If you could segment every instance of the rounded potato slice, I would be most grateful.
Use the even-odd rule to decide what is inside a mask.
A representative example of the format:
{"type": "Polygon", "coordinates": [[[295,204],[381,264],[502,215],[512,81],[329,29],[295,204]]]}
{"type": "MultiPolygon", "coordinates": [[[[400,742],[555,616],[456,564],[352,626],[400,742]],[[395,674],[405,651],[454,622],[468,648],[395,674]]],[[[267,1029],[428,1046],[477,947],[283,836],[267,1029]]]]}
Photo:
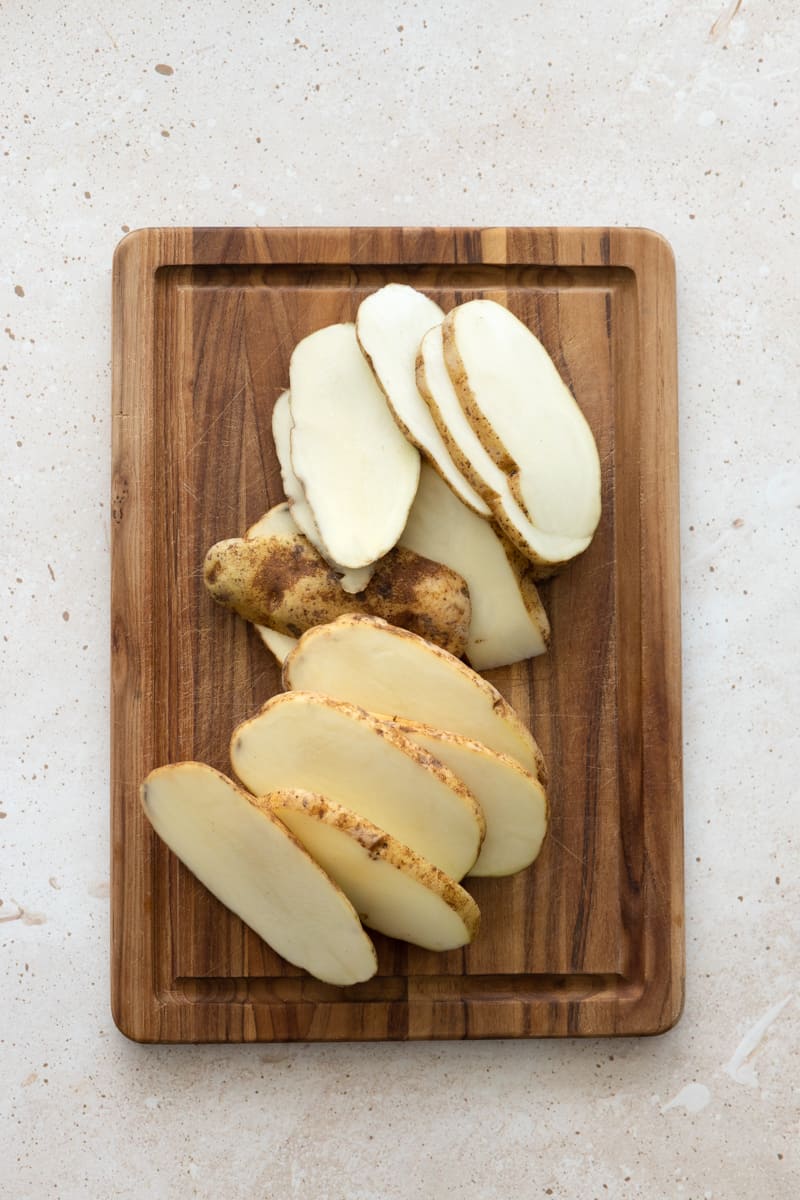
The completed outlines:
{"type": "Polygon", "coordinates": [[[542,783],[511,756],[495,752],[480,742],[417,722],[399,720],[392,724],[452,769],[468,786],[483,810],[486,821],[486,834],[478,859],[468,874],[473,877],[510,875],[529,866],[538,856],[547,830],[548,810],[546,794],[542,783]]]}
{"type": "Polygon", "coordinates": [[[307,631],[284,663],[283,687],[313,690],[355,703],[375,713],[396,718],[408,718],[470,737],[514,758],[544,781],[544,761],[536,741],[503,696],[486,680],[457,659],[427,641],[373,616],[346,615],[329,624],[307,631]]]}
{"type": "Polygon", "coordinates": [[[282,823],[222,774],[202,763],[185,762],[157,768],[148,775],[141,787],[142,806],[156,833],[211,893],[238,916],[289,962],[304,969],[322,981],[345,987],[370,978],[378,970],[375,950],[349,900],[282,823]]]}
{"type": "Polygon", "coordinates": [[[291,460],[319,530],[325,557],[347,568],[363,568],[385,555],[399,540],[419,482],[420,456],[398,427],[358,344],[354,324],[335,324],[308,335],[295,348],[290,360],[291,460]]]}
{"type": "Polygon", "coordinates": [[[234,772],[252,793],[262,795],[284,788],[299,788],[320,793],[362,815],[456,879],[462,878],[476,862],[486,829],[482,811],[464,783],[443,764],[398,731],[388,729],[382,720],[352,704],[314,693],[295,691],[273,696],[255,716],[235,728],[230,746],[234,772]]]}
{"type": "Polygon", "coordinates": [[[360,346],[399,426],[409,441],[419,449],[462,502],[484,517],[489,517],[489,508],[458,468],[417,387],[415,366],[417,353],[423,335],[434,325],[440,325],[445,313],[433,300],[413,287],[404,284],[390,283],[364,299],[359,306],[356,319],[356,332],[360,346]]]}
{"type": "Polygon", "coordinates": [[[450,877],[370,821],[326,797],[299,789],[284,789],[260,799],[285,824],[313,858],[340,887],[356,909],[364,925],[389,936],[435,951],[456,949],[471,942],[477,931],[481,914],[473,898],[450,877]]]}

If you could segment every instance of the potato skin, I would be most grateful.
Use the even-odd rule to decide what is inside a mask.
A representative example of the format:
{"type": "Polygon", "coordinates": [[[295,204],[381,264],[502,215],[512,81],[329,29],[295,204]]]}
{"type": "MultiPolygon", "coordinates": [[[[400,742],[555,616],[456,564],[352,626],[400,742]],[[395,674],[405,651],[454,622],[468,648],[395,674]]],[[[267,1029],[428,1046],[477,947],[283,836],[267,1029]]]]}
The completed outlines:
{"type": "Polygon", "coordinates": [[[337,574],[302,535],[285,535],[225,540],[211,547],[206,556],[203,573],[205,585],[213,599],[246,619],[296,638],[313,626],[325,624],[346,613],[372,614],[417,634],[459,657],[465,650],[472,611],[467,586],[462,577],[450,568],[397,546],[382,559],[365,590],[354,595],[343,592],[337,574]]]}

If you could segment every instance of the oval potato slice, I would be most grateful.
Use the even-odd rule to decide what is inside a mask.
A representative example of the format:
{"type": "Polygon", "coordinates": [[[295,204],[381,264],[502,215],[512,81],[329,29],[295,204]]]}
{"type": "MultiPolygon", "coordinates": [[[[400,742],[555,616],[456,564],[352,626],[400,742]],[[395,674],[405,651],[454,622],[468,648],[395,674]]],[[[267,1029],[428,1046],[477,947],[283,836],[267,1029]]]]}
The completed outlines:
{"type": "MultiPolygon", "coordinates": [[[[290,404],[290,394],[288,390],[281,394],[274,406],[272,425],[273,440],[280,467],[282,480],[292,516],[299,532],[305,535],[322,557],[328,560],[325,546],[302,484],[295,474],[291,459],[291,433],[293,422],[290,404]]],[[[340,574],[340,586],[346,593],[357,593],[367,585],[374,569],[374,563],[351,571],[332,561],[330,565],[340,574]]],[[[278,524],[278,520],[270,515],[277,511],[273,508],[258,524],[278,524]]],[[[263,532],[256,535],[251,527],[246,536],[264,536],[263,532]]],[[[284,532],[274,527],[270,532],[284,532]]]]}
{"type": "Polygon", "coordinates": [[[448,372],[444,355],[442,325],[432,328],[421,341],[416,371],[419,392],[424,399],[454,461],[463,475],[488,504],[492,518],[512,544],[536,569],[538,579],[553,574],[559,566],[587,548],[592,538],[587,537],[580,542],[545,534],[534,526],[512,492],[507,475],[487,452],[467,418],[448,372]]]}
{"type": "Polygon", "coordinates": [[[416,376],[416,358],[421,339],[431,326],[440,325],[445,313],[433,300],[411,286],[391,283],[365,298],[359,306],[356,319],[356,332],[359,344],[402,432],[425,456],[460,500],[474,511],[486,517],[490,515],[489,508],[458,468],[417,387],[416,376]]]}
{"type": "Polygon", "coordinates": [[[305,633],[283,665],[283,684],[286,689],[304,689],[325,693],[391,718],[408,718],[470,737],[499,752],[510,754],[526,769],[545,781],[543,756],[532,735],[502,695],[490,683],[455,657],[417,636],[372,616],[344,615],[328,625],[317,627],[305,633]]]}
{"type": "Polygon", "coordinates": [[[447,564],[466,580],[469,589],[472,611],[465,653],[474,669],[485,670],[517,662],[544,653],[549,643],[550,627],[528,563],[490,524],[464,506],[428,464],[423,464],[418,491],[400,544],[430,558],[447,564]]]}
{"type": "Polygon", "coordinates": [[[465,782],[482,808],[486,821],[486,834],[478,859],[468,874],[473,877],[510,875],[529,866],[538,856],[547,830],[548,810],[546,794],[541,782],[509,755],[497,753],[475,740],[413,721],[395,721],[392,725],[448,766],[465,782]]]}
{"type": "Polygon", "coordinates": [[[419,481],[420,455],[397,426],[382,393],[358,345],[354,324],[335,324],[308,335],[295,348],[290,360],[291,460],[319,530],[325,557],[349,569],[364,567],[385,555],[399,540],[419,481]]]}
{"type": "Polygon", "coordinates": [[[473,898],[450,877],[370,821],[322,795],[294,788],[271,793],[261,800],[285,824],[312,857],[341,888],[355,908],[364,924],[380,933],[435,951],[454,950],[474,940],[481,914],[473,898]]]}
{"type": "Polygon", "coordinates": [[[553,538],[558,542],[557,561],[570,557],[569,547],[593,536],[600,517],[600,463],[596,444],[590,426],[542,344],[521,320],[493,300],[472,300],[451,310],[443,322],[443,346],[447,368],[464,412],[488,454],[507,475],[511,491],[528,516],[534,529],[548,535],[550,546],[540,557],[553,558],[553,538]]]}
{"type": "Polygon", "coordinates": [[[482,811],[463,782],[445,766],[398,731],[387,729],[385,722],[352,704],[315,693],[295,691],[273,696],[254,717],[237,726],[231,739],[231,761],[236,775],[253,794],[263,795],[281,789],[299,788],[320,793],[367,818],[457,880],[464,876],[476,862],[486,829],[482,811]]]}
{"type": "Polygon", "coordinates": [[[211,893],[237,915],[286,960],[326,982],[345,987],[371,978],[377,970],[376,953],[350,901],[279,820],[216,770],[202,763],[184,762],[152,770],[141,786],[142,807],[157,834],[211,893]]]}

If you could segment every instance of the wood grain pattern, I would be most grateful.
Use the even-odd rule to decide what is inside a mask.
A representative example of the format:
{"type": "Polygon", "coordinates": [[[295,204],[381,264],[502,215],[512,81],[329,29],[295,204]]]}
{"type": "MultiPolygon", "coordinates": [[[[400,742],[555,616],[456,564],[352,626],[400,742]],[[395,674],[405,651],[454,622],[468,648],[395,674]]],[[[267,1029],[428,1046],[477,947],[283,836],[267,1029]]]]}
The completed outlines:
{"type": "Polygon", "coordinates": [[[648,231],[619,229],[429,229],[150,229],[131,234],[118,246],[114,266],[112,665],[112,1009],[120,1030],[140,1041],[238,1041],[563,1036],[658,1033],[677,1021],[684,996],[675,288],[673,258],[665,241],[648,231]],[[483,913],[482,933],[468,950],[437,955],[377,937],[379,975],[344,991],[319,983],[284,962],[205,891],[156,838],[139,809],[138,783],[156,765],[193,757],[227,770],[230,730],[279,688],[279,672],[248,626],[207,599],[199,574],[204,552],[215,540],[237,535],[283,495],[270,432],[271,406],[287,382],[290,351],[302,336],[334,320],[353,319],[362,296],[389,281],[410,282],[444,306],[486,296],[508,305],[541,337],[595,429],[603,465],[604,516],[590,551],[541,590],[554,628],[551,654],[489,675],[535,731],[550,768],[551,830],[537,864],[511,879],[469,882],[483,913]]]}

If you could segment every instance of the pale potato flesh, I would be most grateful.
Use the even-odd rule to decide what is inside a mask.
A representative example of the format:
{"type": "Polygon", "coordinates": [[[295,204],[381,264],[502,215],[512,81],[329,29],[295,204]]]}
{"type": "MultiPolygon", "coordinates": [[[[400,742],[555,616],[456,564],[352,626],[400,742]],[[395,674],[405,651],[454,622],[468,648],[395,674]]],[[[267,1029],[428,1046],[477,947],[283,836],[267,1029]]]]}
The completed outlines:
{"type": "Polygon", "coordinates": [[[271,813],[262,809],[229,779],[205,764],[186,762],[159,768],[148,775],[141,787],[142,806],[156,833],[211,893],[238,916],[286,960],[326,982],[345,987],[369,979],[378,969],[374,948],[349,900],[301,845],[271,813]]]}
{"type": "Polygon", "coordinates": [[[500,693],[486,680],[457,659],[424,640],[377,618],[351,615],[308,631],[285,661],[282,675],[285,688],[312,690],[342,699],[384,716],[422,721],[431,726],[462,734],[516,759],[524,768],[544,780],[544,765],[540,749],[528,729],[500,693]]]}
{"type": "Polygon", "coordinates": [[[538,856],[547,829],[548,815],[546,794],[541,782],[514,758],[491,750],[482,743],[417,722],[397,720],[396,727],[452,769],[468,786],[483,810],[486,821],[486,835],[477,861],[469,872],[470,876],[505,876],[527,868],[538,856]]]}
{"type": "Polygon", "coordinates": [[[386,730],[385,723],[355,706],[326,696],[297,691],[274,696],[255,717],[241,724],[232,734],[231,759],[236,775],[252,793],[262,795],[282,788],[298,788],[318,792],[362,815],[456,879],[463,877],[476,862],[485,831],[484,815],[464,784],[452,772],[400,733],[386,730]]]}
{"type": "Polygon", "coordinates": [[[472,612],[465,654],[474,668],[485,670],[521,661],[546,652],[549,638],[549,625],[531,576],[525,584],[526,564],[508,543],[497,534],[492,525],[464,506],[428,464],[423,464],[418,491],[400,541],[401,545],[449,566],[465,579],[469,590],[472,612]]]}
{"type": "MultiPolygon", "coordinates": [[[[291,459],[291,442],[292,418],[290,403],[290,394],[288,390],[282,393],[274,406],[272,426],[273,440],[280,467],[282,480],[292,517],[299,532],[305,535],[322,557],[329,561],[325,546],[302,484],[295,474],[291,459]]],[[[339,583],[343,591],[356,594],[366,586],[374,570],[374,563],[351,571],[332,560],[330,564],[340,576],[339,583]]],[[[274,526],[268,532],[293,532],[289,529],[279,529],[276,525],[285,523],[282,519],[270,521],[270,515],[277,512],[272,508],[258,524],[265,522],[274,526]]],[[[267,536],[267,530],[263,529],[256,535],[252,526],[246,536],[267,536]]]]}
{"type": "Polygon", "coordinates": [[[362,300],[357,313],[356,330],[359,343],[403,433],[423,453],[462,502],[483,516],[489,517],[488,507],[457,467],[417,387],[416,378],[416,358],[421,339],[430,327],[441,323],[444,313],[434,301],[412,286],[391,283],[362,300]]]}
{"type": "Polygon", "coordinates": [[[345,612],[362,612],[377,615],[416,632],[457,655],[463,653],[470,626],[471,605],[465,580],[449,567],[423,557],[404,547],[394,547],[382,560],[364,592],[350,596],[342,591],[334,571],[302,535],[275,534],[266,537],[230,538],[211,547],[204,560],[203,575],[206,589],[216,602],[251,621],[294,637],[315,625],[327,623],[345,612]]]}
{"type": "Polygon", "coordinates": [[[365,818],[318,794],[295,789],[270,793],[262,802],[286,825],[314,859],[341,888],[358,913],[364,924],[380,933],[435,951],[453,950],[469,943],[477,931],[480,913],[472,897],[451,878],[365,818]]]}
{"type": "Polygon", "coordinates": [[[301,532],[292,514],[289,501],[284,501],[271,508],[247,529],[244,537],[265,537],[275,534],[282,534],[293,535],[301,532]]]}
{"type": "Polygon", "coordinates": [[[586,419],[541,342],[509,310],[491,300],[473,300],[452,309],[443,322],[443,342],[446,365],[464,412],[487,452],[509,477],[511,489],[535,528],[555,538],[578,541],[592,537],[600,517],[600,463],[595,441],[586,419]]]}
{"type": "Polygon", "coordinates": [[[419,392],[424,398],[458,468],[487,503],[493,519],[516,549],[529,561],[537,566],[537,576],[550,574],[554,568],[586,549],[591,539],[567,539],[542,532],[534,526],[512,492],[507,475],[486,451],[467,418],[448,372],[444,356],[442,325],[430,330],[422,340],[417,361],[417,377],[419,392]]]}
{"type": "Polygon", "coordinates": [[[278,663],[282,664],[297,644],[298,639],[261,625],[255,624],[254,626],[259,636],[266,647],[274,656],[278,663]]]}
{"type": "Polygon", "coordinates": [[[306,337],[296,346],[290,361],[291,461],[312,511],[328,559],[350,569],[364,567],[385,555],[398,542],[417,488],[420,464],[419,453],[402,434],[360,349],[353,324],[338,324],[325,327],[306,337]]]}

